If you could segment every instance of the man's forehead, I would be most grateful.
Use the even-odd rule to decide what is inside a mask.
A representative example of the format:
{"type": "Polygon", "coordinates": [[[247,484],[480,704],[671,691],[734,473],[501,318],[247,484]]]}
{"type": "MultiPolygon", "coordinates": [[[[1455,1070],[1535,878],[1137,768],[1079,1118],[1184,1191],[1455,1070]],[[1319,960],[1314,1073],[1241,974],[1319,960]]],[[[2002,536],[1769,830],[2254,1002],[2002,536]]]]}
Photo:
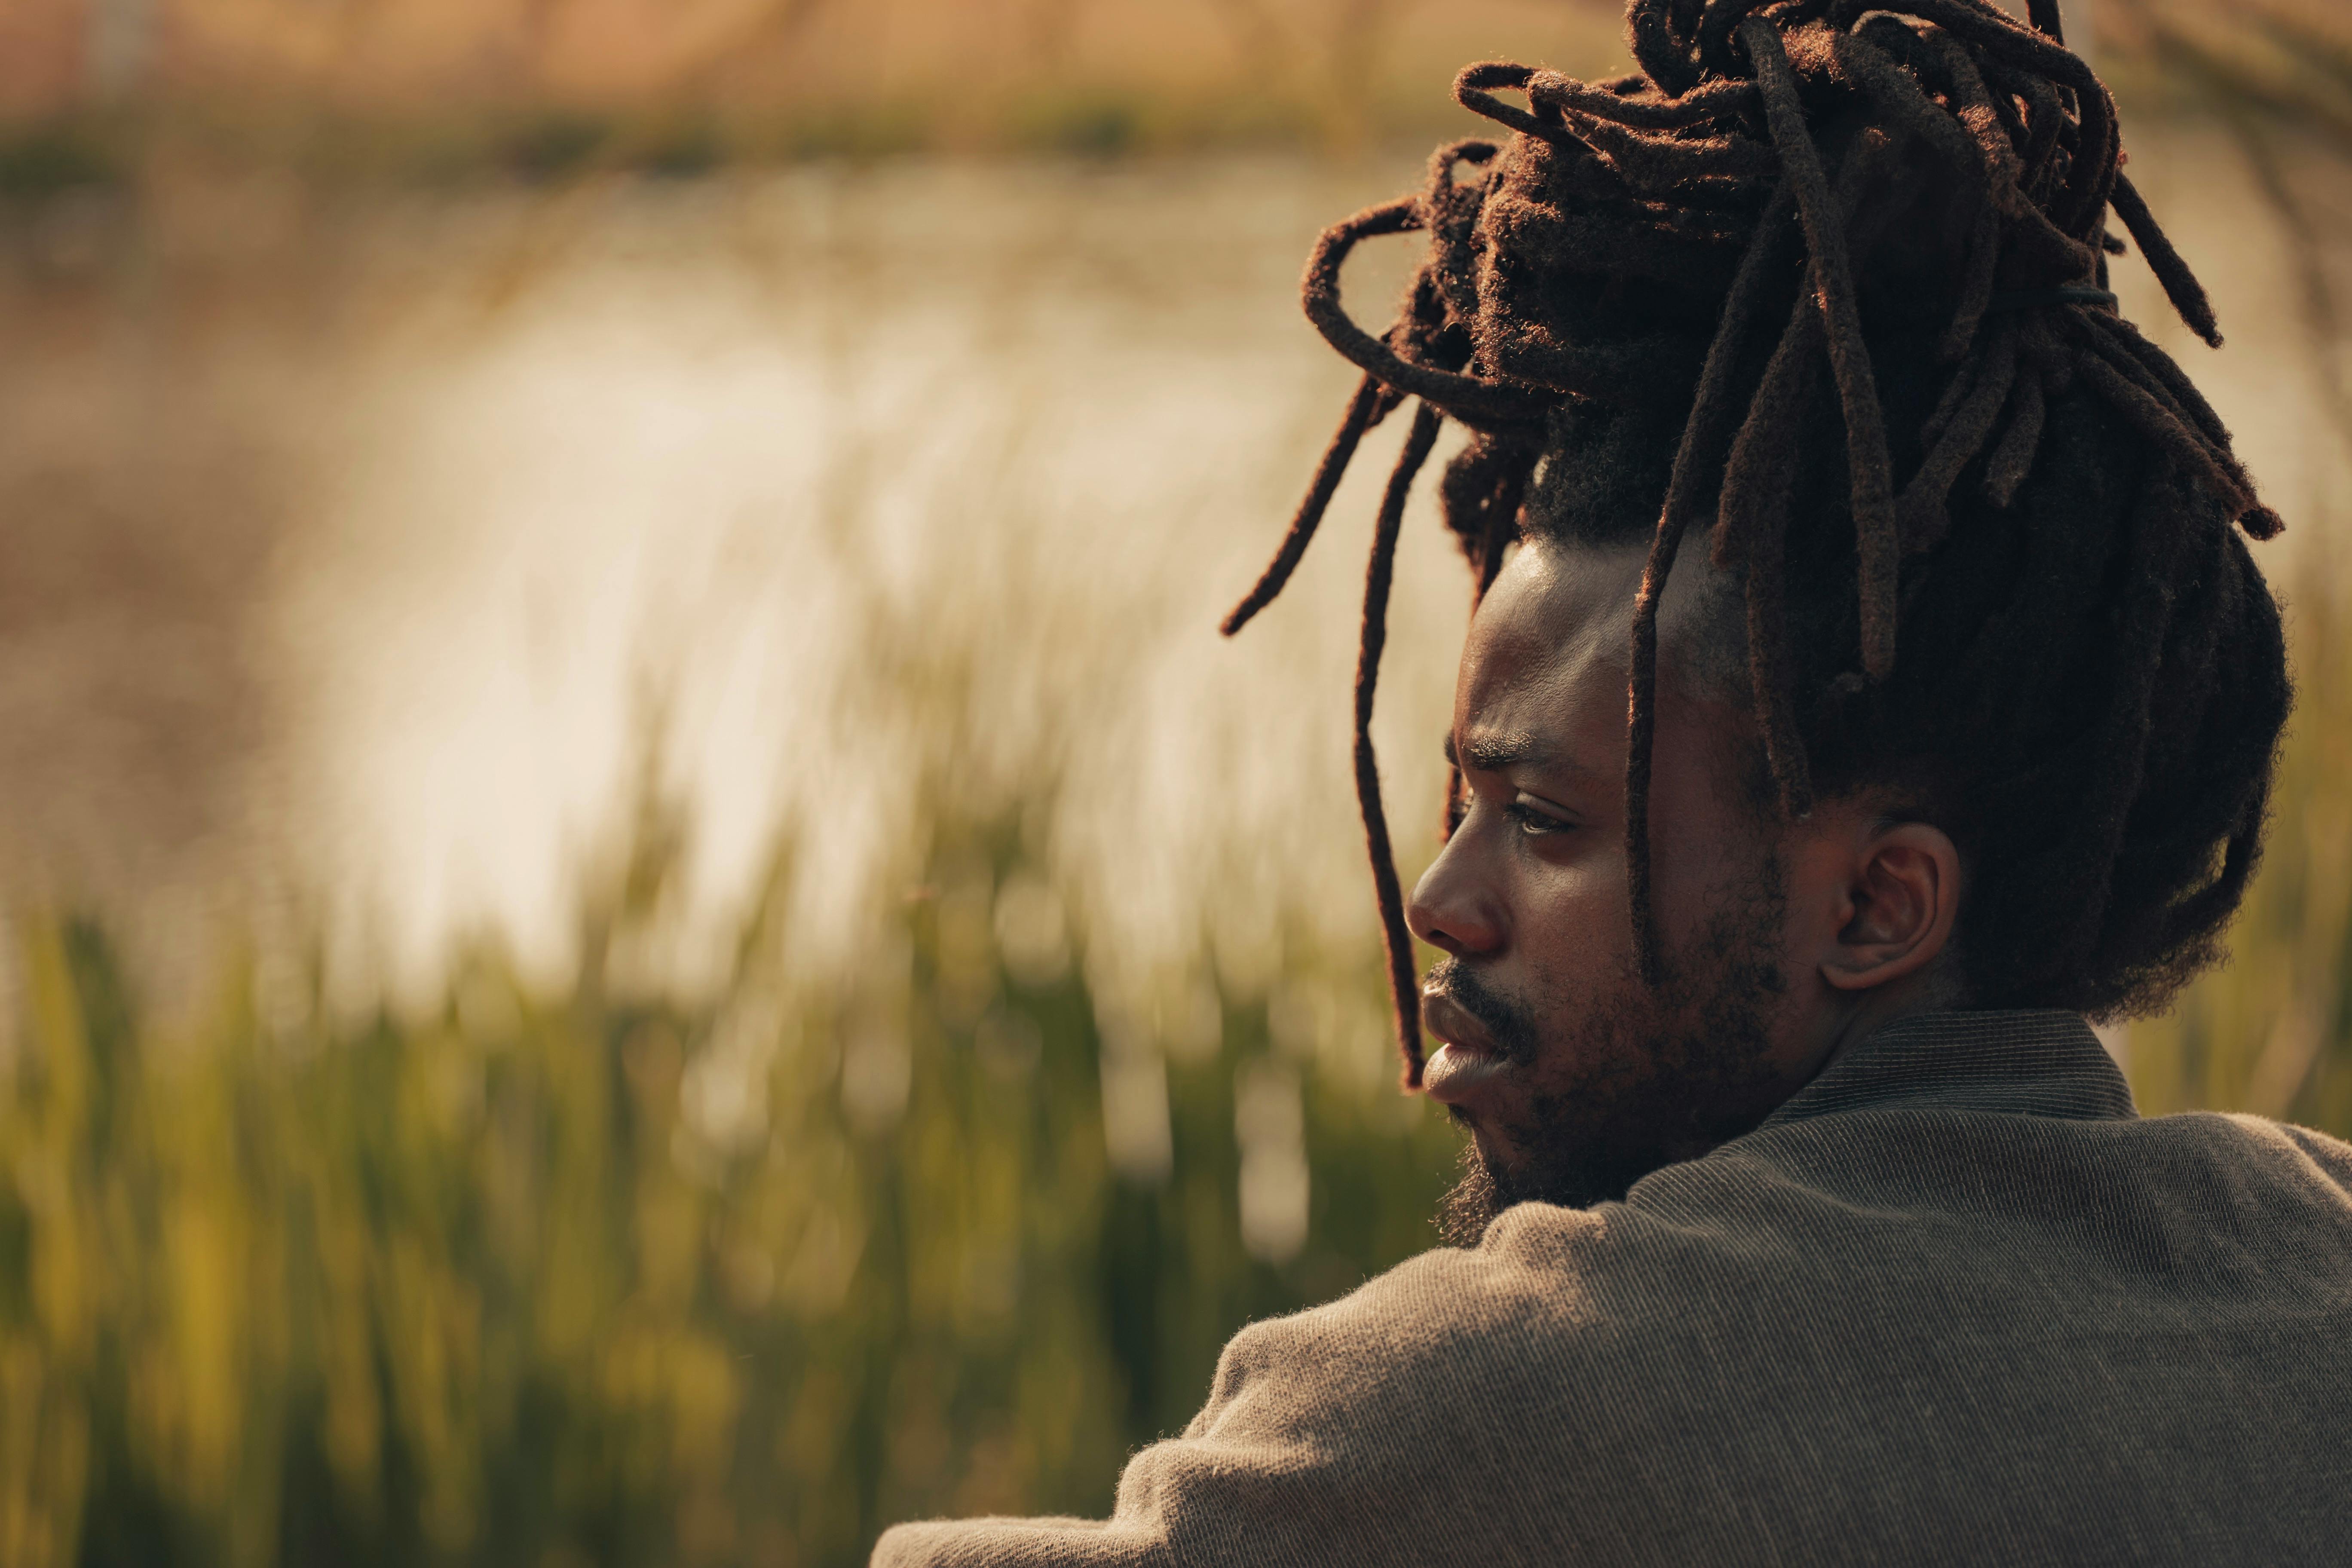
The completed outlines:
{"type": "Polygon", "coordinates": [[[1632,601],[1642,566],[1641,552],[1538,549],[1520,551],[1482,603],[1465,644],[1458,694],[1456,742],[1465,765],[1491,767],[1517,763],[1557,761],[1573,735],[1602,719],[1621,721],[1632,601]]]}
{"type": "MultiPolygon", "coordinates": [[[[1628,660],[1633,613],[1648,556],[1646,542],[1601,545],[1537,542],[1517,551],[1479,608],[1465,648],[1465,679],[1475,669],[1489,679],[1523,680],[1541,674],[1576,679],[1605,674],[1622,688],[1628,660]]],[[[1726,676],[1744,689],[1745,641],[1740,594],[1736,574],[1713,566],[1703,549],[1684,550],[1667,588],[1659,618],[1660,665],[1674,684],[1695,695],[1716,695],[1726,676]]]]}
{"type": "MultiPolygon", "coordinates": [[[[1466,765],[1486,766],[1481,756],[1543,766],[1551,771],[1622,772],[1632,616],[1648,552],[1642,543],[1610,546],[1537,542],[1517,551],[1480,606],[1465,646],[1458,686],[1453,744],[1466,765]]],[[[1661,607],[1659,700],[1662,710],[1695,701],[1737,725],[1745,710],[1745,637],[1737,575],[1711,566],[1701,549],[1684,552],[1661,607]]]]}
{"type": "Polygon", "coordinates": [[[1538,544],[1517,550],[1482,603],[1473,627],[1472,645],[1517,667],[1580,664],[1613,656],[1622,663],[1634,597],[1645,563],[1646,550],[1632,545],[1611,548],[1538,544]]]}

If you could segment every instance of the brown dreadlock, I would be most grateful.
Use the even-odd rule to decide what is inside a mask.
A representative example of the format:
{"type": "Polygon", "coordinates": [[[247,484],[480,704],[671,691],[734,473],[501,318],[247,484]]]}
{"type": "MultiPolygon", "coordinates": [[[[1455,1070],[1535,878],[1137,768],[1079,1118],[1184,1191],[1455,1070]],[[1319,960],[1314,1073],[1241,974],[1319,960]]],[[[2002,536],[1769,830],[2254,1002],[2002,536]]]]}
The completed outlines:
{"type": "Polygon", "coordinates": [[[2212,410],[2173,362],[2118,316],[2105,280],[2112,208],[2192,331],[2221,343],[2206,295],[2125,176],[2113,98],[2062,41],[2055,0],[2032,0],[2029,26],[1981,0],[1632,0],[1628,31],[1640,72],[1594,83],[1513,64],[1473,65],[1456,79],[1458,101],[1517,134],[1439,148],[1423,193],[1358,213],[1323,234],[1304,275],[1307,315],[1364,374],[1273,563],[1223,626],[1231,636],[1278,594],[1308,544],[1362,435],[1412,396],[1420,406],[1382,501],[1368,575],[1356,689],[1355,773],[1372,857],[1408,1087],[1422,1074],[1415,977],[1369,731],[1398,529],[1408,492],[1446,416],[1470,431],[1443,478],[1442,506],[1482,595],[1522,532],[1599,542],[1647,533],[1650,552],[1633,615],[1625,800],[1631,912],[1640,972],[1655,985],[1665,967],[1652,897],[1649,810],[1660,599],[1688,527],[1712,507],[1714,562],[1744,574],[1749,696],[1780,812],[1801,819],[1819,792],[1902,777],[1962,844],[1972,871],[1959,944],[1979,1003],[2112,1013],[2152,1008],[2210,958],[2257,857],[2273,752],[2291,700],[2277,610],[2240,539],[2277,533],[2212,410]],[[1396,322],[1376,339],[1340,309],[1339,267],[1360,239],[1416,229],[1430,238],[1396,322]]]}

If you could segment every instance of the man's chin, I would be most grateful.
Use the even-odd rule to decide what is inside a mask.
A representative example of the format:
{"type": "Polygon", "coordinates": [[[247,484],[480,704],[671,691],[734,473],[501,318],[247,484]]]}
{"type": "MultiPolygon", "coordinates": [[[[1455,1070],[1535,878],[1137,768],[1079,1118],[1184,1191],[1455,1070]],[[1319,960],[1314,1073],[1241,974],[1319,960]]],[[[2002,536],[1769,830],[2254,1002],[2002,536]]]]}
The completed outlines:
{"type": "Polygon", "coordinates": [[[1455,1117],[1472,1130],[1462,1154],[1460,1180],[1440,1200],[1434,1222],[1445,1246],[1475,1247],[1490,1223],[1508,1208],[1528,1201],[1580,1209],[1603,1201],[1622,1198],[1640,1171],[1591,1168],[1574,1161],[1526,1159],[1514,1151],[1505,1154],[1488,1129],[1457,1112],[1455,1117]]]}
{"type": "Polygon", "coordinates": [[[1459,1181],[1441,1197],[1433,1221],[1443,1245],[1462,1247],[1478,1247],[1488,1226],[1507,1205],[1494,1173],[1475,1139],[1464,1147],[1459,1181]]]}
{"type": "Polygon", "coordinates": [[[1434,1222],[1444,1245],[1467,1247],[1478,1245],[1487,1226],[1507,1209],[1525,1201],[1543,1201],[1580,1207],[1603,1194],[1573,1194],[1563,1190],[1566,1185],[1498,1159],[1483,1131],[1475,1131],[1462,1152],[1460,1180],[1440,1200],[1434,1222]]]}

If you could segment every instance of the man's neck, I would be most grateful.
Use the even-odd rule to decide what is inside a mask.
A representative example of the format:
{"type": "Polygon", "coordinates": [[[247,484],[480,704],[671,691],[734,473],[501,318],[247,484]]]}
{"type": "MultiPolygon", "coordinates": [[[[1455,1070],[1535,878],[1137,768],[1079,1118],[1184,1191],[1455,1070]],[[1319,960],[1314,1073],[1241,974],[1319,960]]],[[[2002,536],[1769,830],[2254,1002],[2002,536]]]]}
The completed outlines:
{"type": "Polygon", "coordinates": [[[1966,1006],[1968,988],[1948,961],[1939,961],[1923,971],[1866,992],[1846,994],[1847,1004],[1829,1024],[1827,1048],[1820,1052],[1804,1081],[1809,1083],[1860,1043],[1902,1018],[1966,1006]]]}

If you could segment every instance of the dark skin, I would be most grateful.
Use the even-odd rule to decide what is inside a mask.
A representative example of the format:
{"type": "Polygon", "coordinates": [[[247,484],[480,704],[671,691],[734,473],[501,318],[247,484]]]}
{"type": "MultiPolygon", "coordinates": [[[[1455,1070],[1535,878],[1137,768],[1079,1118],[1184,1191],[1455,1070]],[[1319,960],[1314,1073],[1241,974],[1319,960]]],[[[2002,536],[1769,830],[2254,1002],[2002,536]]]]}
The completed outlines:
{"type": "Polygon", "coordinates": [[[1466,1240],[1493,1211],[1525,1197],[1581,1205],[1617,1195],[1651,1169],[1698,1156],[1751,1127],[1854,1042],[1906,1014],[1952,1005],[1963,994],[1950,941],[1961,890],[1961,859],[1948,835],[1869,794],[1822,799],[1806,821],[1783,823],[1753,784],[1753,738],[1722,577],[1699,558],[1681,563],[1663,607],[1652,814],[1654,893],[1670,973],[1654,992],[1637,977],[1628,915],[1623,806],[1628,628],[1645,551],[1540,542],[1523,546],[1481,605],[1464,649],[1448,751],[1463,767],[1466,808],[1448,844],[1412,892],[1407,917],[1415,934],[1448,954],[1424,986],[1423,1020],[1443,1045],[1428,1061],[1425,1086],[1472,1132],[1478,1160],[1452,1227],[1466,1240]]]}

